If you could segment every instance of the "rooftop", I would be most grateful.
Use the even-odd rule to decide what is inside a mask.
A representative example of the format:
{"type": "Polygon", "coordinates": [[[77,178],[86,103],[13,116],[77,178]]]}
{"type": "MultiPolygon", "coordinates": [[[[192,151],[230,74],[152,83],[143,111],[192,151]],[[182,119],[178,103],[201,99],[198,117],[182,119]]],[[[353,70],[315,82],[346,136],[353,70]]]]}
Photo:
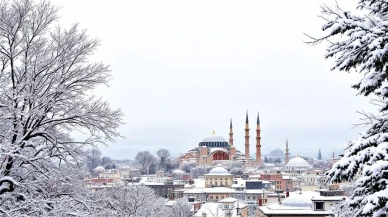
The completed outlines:
{"type": "Polygon", "coordinates": [[[311,167],[311,166],[307,161],[300,157],[296,157],[292,159],[285,165],[288,167],[311,167]]]}
{"type": "Polygon", "coordinates": [[[233,175],[229,173],[228,170],[224,169],[226,168],[218,167],[214,167],[216,168],[211,169],[208,174],[205,175],[215,175],[219,176],[220,175],[225,176],[229,176],[233,175]]]}

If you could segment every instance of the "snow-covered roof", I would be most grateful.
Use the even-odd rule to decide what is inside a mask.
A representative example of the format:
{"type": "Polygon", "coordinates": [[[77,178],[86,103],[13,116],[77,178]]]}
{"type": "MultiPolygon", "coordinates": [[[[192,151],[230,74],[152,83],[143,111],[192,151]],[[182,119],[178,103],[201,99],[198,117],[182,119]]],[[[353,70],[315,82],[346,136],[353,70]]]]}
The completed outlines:
{"type": "Polygon", "coordinates": [[[189,185],[191,184],[187,184],[183,187],[188,188],[205,188],[206,184],[206,181],[203,179],[193,179],[194,183],[195,184],[189,185]]]}
{"type": "Polygon", "coordinates": [[[105,168],[101,166],[99,166],[94,169],[93,170],[97,172],[100,171],[105,171],[105,168]]]}
{"type": "Polygon", "coordinates": [[[315,211],[312,209],[301,209],[297,207],[288,207],[280,205],[277,202],[276,204],[272,204],[265,206],[260,206],[259,208],[262,213],[266,215],[270,214],[273,215],[285,215],[289,216],[294,215],[302,215],[306,216],[311,215],[313,216],[318,215],[322,216],[331,215],[334,213],[331,211],[315,211]]]}
{"type": "Polygon", "coordinates": [[[199,147],[204,147],[202,146],[211,147],[228,147],[230,146],[228,142],[221,136],[218,136],[213,133],[214,134],[205,138],[199,143],[199,147]]]}
{"type": "Polygon", "coordinates": [[[218,216],[227,216],[228,211],[232,215],[228,215],[229,216],[233,217],[237,217],[237,210],[236,208],[238,203],[238,208],[241,209],[246,207],[247,205],[244,203],[239,201],[237,204],[237,200],[236,200],[233,205],[233,208],[225,209],[222,207],[222,203],[214,203],[212,202],[203,204],[199,210],[192,216],[197,217],[202,217],[204,212],[205,214],[206,212],[206,216],[214,216],[215,213],[218,216]]]}
{"type": "Polygon", "coordinates": [[[233,193],[236,191],[234,190],[229,188],[223,187],[215,187],[213,188],[208,188],[194,189],[190,189],[183,192],[185,194],[190,194],[207,193],[233,193]]]}
{"type": "Polygon", "coordinates": [[[311,198],[308,198],[307,196],[300,194],[295,194],[285,198],[282,202],[282,206],[293,207],[297,207],[301,209],[312,209],[312,203],[311,198]]]}
{"type": "Polygon", "coordinates": [[[224,169],[226,168],[218,167],[214,167],[216,168],[211,169],[207,175],[214,175],[221,176],[219,175],[225,176],[229,176],[233,175],[229,173],[228,170],[224,169]]]}
{"type": "Polygon", "coordinates": [[[317,197],[314,197],[310,200],[315,201],[341,201],[346,199],[346,197],[344,196],[321,196],[317,197]]]}
{"type": "Polygon", "coordinates": [[[311,167],[311,166],[307,161],[300,157],[296,157],[292,159],[285,165],[288,167],[311,167]]]}
{"type": "Polygon", "coordinates": [[[181,170],[177,169],[175,170],[173,170],[172,173],[179,174],[184,174],[185,172],[181,170]]]}
{"type": "Polygon", "coordinates": [[[211,135],[207,137],[206,137],[201,141],[204,142],[226,142],[226,141],[222,136],[218,136],[214,134],[212,135],[211,135]]]}
{"type": "Polygon", "coordinates": [[[261,189],[254,189],[250,190],[246,190],[244,191],[248,194],[260,194],[265,192],[265,190],[261,189]]]}
{"type": "Polygon", "coordinates": [[[245,188],[246,184],[246,180],[240,179],[236,179],[238,180],[234,180],[238,182],[236,184],[232,184],[232,186],[230,187],[235,188],[245,188]]]}
{"type": "Polygon", "coordinates": [[[225,203],[232,202],[236,202],[237,200],[237,199],[230,197],[224,199],[219,201],[220,202],[227,202],[225,203]]]}

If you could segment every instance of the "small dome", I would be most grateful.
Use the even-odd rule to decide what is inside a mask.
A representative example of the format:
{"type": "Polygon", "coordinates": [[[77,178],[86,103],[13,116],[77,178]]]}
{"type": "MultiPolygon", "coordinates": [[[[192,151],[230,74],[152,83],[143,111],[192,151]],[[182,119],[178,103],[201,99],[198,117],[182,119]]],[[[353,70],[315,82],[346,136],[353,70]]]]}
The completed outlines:
{"type": "Polygon", "coordinates": [[[208,175],[232,175],[224,168],[220,167],[216,167],[210,170],[208,175]]]}
{"type": "Polygon", "coordinates": [[[301,194],[296,194],[284,199],[282,202],[282,205],[285,206],[291,207],[306,208],[312,208],[312,203],[311,199],[309,199],[305,196],[301,194]]]}
{"type": "Polygon", "coordinates": [[[307,161],[302,158],[298,157],[296,157],[292,159],[285,165],[288,167],[311,167],[311,166],[307,161]]]}
{"type": "Polygon", "coordinates": [[[101,166],[99,166],[94,169],[92,170],[96,172],[101,172],[105,171],[105,168],[101,166]]]}
{"type": "Polygon", "coordinates": [[[216,147],[228,147],[229,145],[229,143],[221,136],[217,136],[213,131],[213,135],[207,137],[202,140],[203,141],[199,143],[199,146],[216,147]]]}

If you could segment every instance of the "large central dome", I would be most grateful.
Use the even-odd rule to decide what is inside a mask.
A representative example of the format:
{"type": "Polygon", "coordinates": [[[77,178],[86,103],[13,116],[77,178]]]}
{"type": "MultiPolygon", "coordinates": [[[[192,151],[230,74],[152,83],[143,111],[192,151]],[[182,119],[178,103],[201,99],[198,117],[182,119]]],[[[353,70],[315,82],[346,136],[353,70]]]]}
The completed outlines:
{"type": "Polygon", "coordinates": [[[199,144],[200,148],[201,146],[214,147],[229,147],[229,143],[221,136],[217,136],[213,131],[213,133],[212,135],[205,138],[199,144]]]}

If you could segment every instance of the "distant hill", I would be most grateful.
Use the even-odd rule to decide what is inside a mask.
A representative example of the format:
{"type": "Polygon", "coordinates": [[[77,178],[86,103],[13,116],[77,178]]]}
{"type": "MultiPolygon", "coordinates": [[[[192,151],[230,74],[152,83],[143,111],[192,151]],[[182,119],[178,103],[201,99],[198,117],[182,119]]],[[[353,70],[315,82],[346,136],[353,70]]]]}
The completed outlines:
{"type": "Polygon", "coordinates": [[[276,150],[273,150],[267,155],[272,156],[283,156],[284,154],[283,150],[279,149],[274,149],[276,150]]]}

